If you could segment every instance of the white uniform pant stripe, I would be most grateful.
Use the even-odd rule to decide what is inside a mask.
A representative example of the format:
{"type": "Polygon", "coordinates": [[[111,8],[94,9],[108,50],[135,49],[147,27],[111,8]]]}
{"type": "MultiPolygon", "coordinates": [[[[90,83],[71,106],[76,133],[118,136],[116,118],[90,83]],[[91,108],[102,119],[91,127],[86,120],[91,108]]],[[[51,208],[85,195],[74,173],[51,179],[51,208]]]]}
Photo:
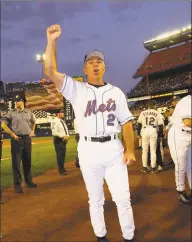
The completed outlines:
{"type": "Polygon", "coordinates": [[[175,177],[176,187],[178,191],[184,191],[185,189],[185,175],[187,175],[188,182],[191,190],[191,153],[191,136],[180,130],[173,128],[172,127],[169,131],[168,136],[168,143],[172,159],[173,159],[175,166],[175,177]]]}
{"type": "Polygon", "coordinates": [[[103,184],[105,179],[111,193],[112,197],[115,202],[117,207],[120,224],[122,232],[124,238],[129,240],[133,238],[134,234],[135,227],[133,218],[133,214],[130,200],[130,196],[128,178],[127,166],[123,164],[123,155],[122,155],[108,165],[104,165],[107,163],[100,161],[95,167],[87,166],[87,162],[81,161],[81,155],[79,155],[81,169],[84,180],[88,194],[89,198],[89,206],[91,221],[94,231],[95,235],[99,237],[105,236],[107,232],[105,223],[104,218],[104,211],[103,207],[105,198],[104,199],[104,195],[103,184]]]}
{"type": "Polygon", "coordinates": [[[96,236],[101,237],[105,236],[107,232],[104,217],[104,209],[103,207],[105,199],[103,190],[104,178],[103,180],[105,171],[104,167],[100,167],[99,169],[92,169],[89,167],[85,166],[81,163],[80,167],[83,177],[88,194],[89,200],[89,208],[91,220],[91,224],[92,224],[94,232],[96,236]]]}
{"type": "Polygon", "coordinates": [[[152,168],[155,168],[156,164],[156,156],[157,138],[157,131],[153,129],[149,128],[151,129],[145,128],[142,134],[142,161],[143,167],[147,167],[148,159],[148,152],[150,147],[151,159],[151,164],[152,168]]]}
{"type": "Polygon", "coordinates": [[[105,174],[105,178],[107,183],[114,202],[116,203],[119,220],[122,232],[124,238],[129,240],[133,238],[134,234],[135,225],[134,224],[133,213],[131,205],[128,176],[127,166],[122,163],[123,157],[118,162],[111,166],[107,168],[105,174]],[[115,174],[115,178],[114,180],[114,176],[115,174]]]}

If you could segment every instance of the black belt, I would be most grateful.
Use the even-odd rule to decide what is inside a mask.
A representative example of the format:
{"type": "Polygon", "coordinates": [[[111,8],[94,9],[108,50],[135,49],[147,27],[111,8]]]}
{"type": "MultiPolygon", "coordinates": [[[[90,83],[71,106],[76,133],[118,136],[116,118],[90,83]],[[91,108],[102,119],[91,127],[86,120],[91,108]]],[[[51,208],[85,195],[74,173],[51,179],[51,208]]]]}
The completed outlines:
{"type": "Polygon", "coordinates": [[[28,137],[29,135],[30,134],[27,135],[15,134],[19,137],[28,137]]]}
{"type": "Polygon", "coordinates": [[[104,142],[111,141],[113,136],[114,139],[117,139],[117,135],[115,134],[116,135],[109,136],[95,137],[89,137],[85,136],[84,139],[85,137],[85,141],[89,141],[88,140],[92,142],[99,142],[103,143],[104,142]]]}
{"type": "Polygon", "coordinates": [[[187,133],[191,134],[191,131],[182,129],[183,132],[187,132],[187,133]]]}

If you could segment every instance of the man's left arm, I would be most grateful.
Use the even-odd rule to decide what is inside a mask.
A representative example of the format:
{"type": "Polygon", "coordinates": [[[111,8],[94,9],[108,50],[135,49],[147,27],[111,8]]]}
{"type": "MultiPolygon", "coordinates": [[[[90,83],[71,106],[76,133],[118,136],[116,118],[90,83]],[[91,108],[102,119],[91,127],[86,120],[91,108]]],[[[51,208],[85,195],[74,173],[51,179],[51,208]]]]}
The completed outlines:
{"type": "Polygon", "coordinates": [[[122,125],[122,129],[123,141],[125,152],[127,152],[131,154],[134,154],[134,137],[133,126],[131,121],[129,121],[122,125]]]}
{"type": "Polygon", "coordinates": [[[124,148],[124,157],[123,162],[128,165],[128,166],[133,164],[136,159],[135,160],[134,149],[134,137],[133,126],[131,121],[133,118],[133,117],[128,107],[126,98],[122,91],[121,91],[117,108],[118,112],[117,113],[117,117],[120,124],[122,128],[122,141],[124,148]]]}

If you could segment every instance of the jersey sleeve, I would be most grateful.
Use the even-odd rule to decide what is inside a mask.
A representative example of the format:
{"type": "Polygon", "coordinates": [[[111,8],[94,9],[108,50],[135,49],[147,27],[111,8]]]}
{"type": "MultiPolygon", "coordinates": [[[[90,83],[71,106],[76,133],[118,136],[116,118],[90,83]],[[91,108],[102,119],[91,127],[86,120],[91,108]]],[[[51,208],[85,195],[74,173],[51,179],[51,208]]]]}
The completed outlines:
{"type": "Polygon", "coordinates": [[[187,97],[184,101],[186,101],[181,104],[183,105],[180,105],[181,118],[184,119],[191,119],[192,117],[191,109],[192,107],[191,103],[192,99],[190,95],[188,99],[187,97]]]}
{"type": "Polygon", "coordinates": [[[65,73],[64,78],[64,80],[62,88],[60,89],[61,90],[57,89],[69,102],[73,103],[74,100],[77,95],[78,91],[83,88],[83,84],[85,83],[74,80],[69,76],[68,77],[65,73]]]}
{"type": "Polygon", "coordinates": [[[31,112],[31,123],[34,124],[36,123],[36,119],[34,114],[31,112]]]}
{"type": "Polygon", "coordinates": [[[122,125],[127,122],[133,119],[134,119],[134,118],[131,113],[128,107],[127,101],[124,93],[121,91],[120,93],[119,100],[117,107],[117,120],[119,121],[120,125],[122,125]]]}

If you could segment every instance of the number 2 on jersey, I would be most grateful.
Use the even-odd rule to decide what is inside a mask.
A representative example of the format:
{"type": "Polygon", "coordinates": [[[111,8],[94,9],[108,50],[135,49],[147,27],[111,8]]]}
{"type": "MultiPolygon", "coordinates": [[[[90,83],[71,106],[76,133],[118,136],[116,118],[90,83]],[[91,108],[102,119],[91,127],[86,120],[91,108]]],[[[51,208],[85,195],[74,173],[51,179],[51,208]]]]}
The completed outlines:
{"type": "Polygon", "coordinates": [[[155,118],[153,117],[149,117],[151,118],[146,117],[146,125],[154,126],[155,124],[155,118]]]}
{"type": "Polygon", "coordinates": [[[114,126],[114,122],[113,122],[115,119],[115,115],[113,114],[109,114],[108,116],[107,125],[110,126],[114,126]]]}

